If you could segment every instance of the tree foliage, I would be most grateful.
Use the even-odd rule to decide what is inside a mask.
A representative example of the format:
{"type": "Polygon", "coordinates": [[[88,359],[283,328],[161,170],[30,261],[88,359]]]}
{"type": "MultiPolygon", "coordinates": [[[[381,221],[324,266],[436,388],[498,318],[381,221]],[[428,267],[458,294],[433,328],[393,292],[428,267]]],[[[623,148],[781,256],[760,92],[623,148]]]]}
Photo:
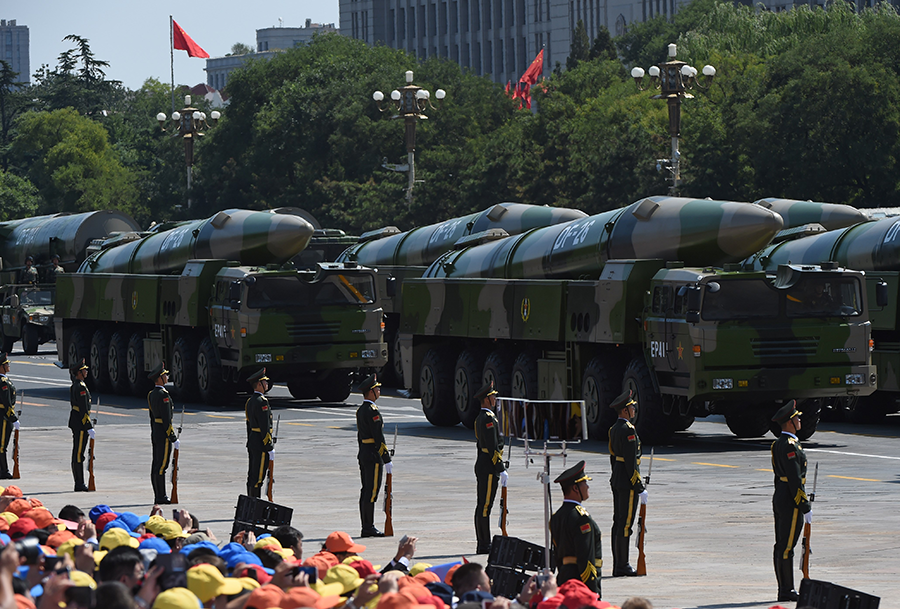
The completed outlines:
{"type": "Polygon", "coordinates": [[[566,60],[566,69],[570,70],[575,68],[579,62],[589,59],[590,51],[590,42],[585,25],[582,19],[578,19],[573,32],[569,55],[566,60]]]}

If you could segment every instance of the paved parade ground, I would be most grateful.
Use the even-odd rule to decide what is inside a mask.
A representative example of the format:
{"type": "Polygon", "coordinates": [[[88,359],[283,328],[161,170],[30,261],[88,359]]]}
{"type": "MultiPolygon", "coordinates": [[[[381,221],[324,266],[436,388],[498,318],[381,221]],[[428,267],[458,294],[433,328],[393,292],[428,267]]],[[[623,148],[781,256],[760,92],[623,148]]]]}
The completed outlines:
{"type": "MultiPolygon", "coordinates": [[[[773,487],[769,448],[772,437],[738,441],[728,430],[721,417],[697,421],[688,431],[677,433],[670,443],[656,448],[649,489],[646,578],[613,578],[609,536],[612,514],[606,442],[590,441],[570,451],[566,464],[586,459],[592,495],[584,504],[603,531],[602,599],[618,605],[632,595],[648,597],[657,608],[761,608],[776,605],[776,583],[772,565],[773,525],[771,502],[773,487]]],[[[877,426],[824,423],[804,445],[809,461],[808,492],[812,490],[812,471],[819,464],[817,496],[813,508],[811,577],[880,596],[882,609],[900,606],[900,414],[877,426]]],[[[24,395],[20,442],[22,479],[16,482],[27,495],[39,497],[54,513],[70,502],[86,510],[96,503],[108,503],[113,509],[147,513],[153,496],[149,480],[151,451],[146,400],[103,393],[97,413],[96,493],[74,493],[70,468],[71,432],[67,429],[69,374],[55,367],[51,343],[35,357],[12,353],[10,377],[24,395]]],[[[462,427],[436,428],[424,420],[418,400],[394,397],[389,390],[379,401],[389,446],[396,425],[398,437],[394,466],[394,539],[363,539],[368,548],[362,555],[378,565],[389,561],[402,534],[419,536],[417,559],[436,564],[467,558],[486,563],[486,556],[474,556],[475,448],[473,432],[462,427]]],[[[359,492],[355,414],[360,397],[354,393],[345,405],[294,401],[284,387],[274,387],[269,399],[282,423],[276,448],[275,502],[294,509],[293,525],[305,534],[305,554],[312,555],[332,530],[359,534],[358,498],[359,492]]],[[[237,496],[245,491],[247,460],[243,400],[222,408],[188,404],[181,438],[179,506],[190,510],[223,541],[230,532],[237,496]]],[[[543,506],[539,457],[527,466],[521,445],[513,445],[509,476],[509,535],[543,545],[543,506]]],[[[563,470],[562,459],[552,459],[551,476],[563,470]]],[[[554,484],[552,500],[556,508],[562,495],[554,484]]],[[[491,519],[496,534],[499,496],[491,519]]],[[[376,525],[384,524],[379,502],[376,525]]],[[[641,469],[647,475],[648,447],[641,469]]],[[[175,425],[179,420],[181,403],[176,403],[175,425]]]]}

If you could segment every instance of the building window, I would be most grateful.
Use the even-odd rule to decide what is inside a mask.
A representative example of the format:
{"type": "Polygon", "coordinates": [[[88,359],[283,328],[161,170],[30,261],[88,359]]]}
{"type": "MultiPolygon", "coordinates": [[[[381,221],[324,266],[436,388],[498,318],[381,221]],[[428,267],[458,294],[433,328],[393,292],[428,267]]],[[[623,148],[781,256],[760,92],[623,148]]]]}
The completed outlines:
{"type": "MultiPolygon", "coordinates": [[[[416,7],[409,7],[409,33],[408,38],[412,39],[416,37],[416,21],[415,17],[416,13],[416,7]]],[[[409,48],[412,50],[412,47],[409,48]]]]}
{"type": "Polygon", "coordinates": [[[391,42],[396,42],[395,9],[390,9],[389,13],[388,28],[387,40],[391,42]]]}
{"type": "Polygon", "coordinates": [[[472,7],[472,13],[473,31],[479,31],[481,28],[481,22],[480,13],[479,0],[473,0],[471,5],[472,7]]]}
{"type": "Polygon", "coordinates": [[[399,32],[398,35],[400,39],[406,39],[406,25],[405,8],[399,8],[399,12],[398,27],[399,32]]]}

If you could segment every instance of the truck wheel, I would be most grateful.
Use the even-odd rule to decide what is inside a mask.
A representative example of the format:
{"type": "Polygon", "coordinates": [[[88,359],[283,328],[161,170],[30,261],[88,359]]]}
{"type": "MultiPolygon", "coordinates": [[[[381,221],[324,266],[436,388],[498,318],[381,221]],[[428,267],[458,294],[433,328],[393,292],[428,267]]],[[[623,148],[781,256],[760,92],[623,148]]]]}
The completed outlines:
{"type": "Polygon", "coordinates": [[[820,417],[821,406],[818,400],[807,400],[801,409],[802,413],[800,417],[801,423],[801,428],[797,435],[799,441],[804,441],[808,439],[815,433],[820,417]]]}
{"type": "Polygon", "coordinates": [[[302,378],[295,378],[287,381],[287,387],[293,398],[299,400],[309,400],[317,398],[317,395],[313,379],[306,377],[302,378]]]}
{"type": "Polygon", "coordinates": [[[16,342],[16,338],[14,337],[7,336],[0,323],[0,348],[3,352],[8,354],[11,353],[15,342],[16,342]]]}
{"type": "Polygon", "coordinates": [[[518,355],[512,368],[511,397],[532,400],[537,399],[538,395],[538,381],[537,362],[535,357],[531,353],[523,352],[518,355]]]}
{"type": "Polygon", "coordinates": [[[869,396],[861,398],[852,398],[848,400],[844,415],[849,422],[856,423],[879,423],[885,418],[886,414],[891,413],[896,411],[896,400],[898,394],[886,391],[877,391],[869,396]]]}
{"type": "MultiPolygon", "coordinates": [[[[67,351],[66,362],[67,366],[71,366],[76,363],[78,363],[83,359],[88,362],[89,354],[89,343],[85,332],[80,328],[73,330],[67,346],[67,351]]],[[[89,376],[87,382],[89,387],[93,389],[89,376]]]]}
{"type": "Polygon", "coordinates": [[[604,360],[599,357],[594,357],[584,369],[581,398],[585,403],[583,416],[586,416],[589,438],[602,441],[607,440],[610,427],[615,423],[616,413],[609,408],[609,404],[620,393],[618,383],[622,374],[616,375],[612,373],[604,360]]]}
{"type": "Polygon", "coordinates": [[[334,369],[319,383],[316,389],[316,394],[322,402],[331,403],[343,403],[350,395],[352,388],[352,383],[351,370],[347,369],[334,369]]]}
{"type": "Polygon", "coordinates": [[[88,375],[91,380],[94,387],[99,391],[104,391],[108,389],[109,385],[109,368],[107,364],[109,343],[109,338],[106,332],[98,329],[93,333],[90,346],[89,367],[88,375]]]}
{"type": "Polygon", "coordinates": [[[130,393],[136,397],[145,397],[152,387],[152,383],[147,377],[144,354],[143,337],[142,333],[136,332],[129,337],[126,353],[126,374],[130,393]]]}
{"type": "Polygon", "coordinates": [[[211,406],[225,406],[234,397],[235,387],[234,383],[226,382],[223,377],[221,365],[216,348],[209,337],[204,337],[199,347],[196,363],[197,380],[200,397],[207,404],[211,406]]]}
{"type": "Polygon", "coordinates": [[[453,426],[459,423],[459,418],[455,405],[453,395],[453,375],[454,369],[453,362],[446,350],[433,348],[427,352],[420,369],[419,388],[424,415],[431,424],[438,426],[453,426]]]}
{"type": "Polygon", "coordinates": [[[663,411],[661,397],[654,388],[650,371],[642,358],[635,358],[629,364],[624,374],[623,381],[623,390],[631,390],[638,405],[634,424],[642,442],[652,445],[665,443],[674,432],[672,421],[663,411]]]}
{"type": "Polygon", "coordinates": [[[769,429],[769,419],[764,412],[754,411],[735,414],[730,414],[725,416],[727,426],[734,435],[739,438],[751,438],[764,436],[769,429]]]}
{"type": "Polygon", "coordinates": [[[512,363],[512,359],[508,351],[500,349],[492,352],[487,358],[483,367],[482,380],[482,385],[493,383],[495,389],[501,397],[507,397],[511,396],[512,363]]]}
{"type": "Polygon", "coordinates": [[[127,395],[129,392],[129,388],[127,372],[127,359],[128,335],[121,332],[114,332],[110,339],[108,347],[106,363],[107,369],[107,374],[111,388],[116,393],[120,395],[127,395]]]}
{"type": "Polygon", "coordinates": [[[39,341],[39,337],[38,328],[32,324],[26,324],[23,328],[22,336],[23,348],[24,353],[28,355],[35,355],[38,353],[39,341]]]}
{"type": "Polygon", "coordinates": [[[461,352],[456,363],[454,375],[454,399],[457,413],[461,423],[469,429],[474,429],[475,422],[480,410],[480,404],[474,403],[474,396],[481,386],[482,374],[485,356],[473,350],[468,349],[461,352]]]}
{"type": "Polygon", "coordinates": [[[197,382],[197,354],[194,341],[187,337],[181,336],[175,342],[172,355],[171,369],[174,395],[181,401],[190,402],[197,401],[199,394],[197,382]]]}

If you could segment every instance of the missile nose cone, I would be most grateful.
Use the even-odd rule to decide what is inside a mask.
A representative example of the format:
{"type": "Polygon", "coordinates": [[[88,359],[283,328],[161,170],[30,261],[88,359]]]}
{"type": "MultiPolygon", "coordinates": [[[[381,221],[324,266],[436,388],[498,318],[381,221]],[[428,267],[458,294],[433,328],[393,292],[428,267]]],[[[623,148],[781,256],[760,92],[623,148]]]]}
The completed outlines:
{"type": "Polygon", "coordinates": [[[272,255],[277,258],[288,260],[306,248],[314,233],[314,227],[306,220],[298,216],[286,215],[274,215],[269,234],[268,248],[272,255]]]}
{"type": "Polygon", "coordinates": [[[718,245],[724,253],[732,257],[734,261],[742,260],[766,246],[777,233],[783,229],[785,223],[781,215],[761,207],[737,203],[724,203],[722,208],[723,214],[718,240],[718,245]]]}
{"type": "Polygon", "coordinates": [[[205,223],[197,240],[198,250],[209,250],[204,252],[208,257],[239,261],[245,265],[263,265],[271,263],[281,264],[306,248],[314,232],[313,226],[301,217],[287,214],[272,214],[267,212],[231,209],[221,212],[205,223]]]}

